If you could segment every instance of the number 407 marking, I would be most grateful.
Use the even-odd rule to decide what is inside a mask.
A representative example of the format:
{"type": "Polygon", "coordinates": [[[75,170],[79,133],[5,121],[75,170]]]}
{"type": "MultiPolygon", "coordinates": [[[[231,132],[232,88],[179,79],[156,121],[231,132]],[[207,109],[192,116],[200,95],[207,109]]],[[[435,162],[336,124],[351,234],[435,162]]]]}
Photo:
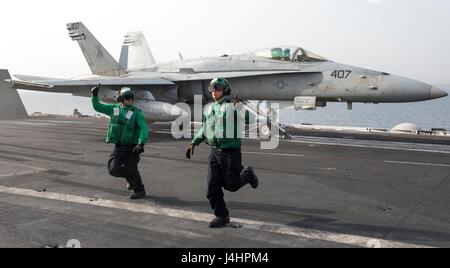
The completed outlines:
{"type": "Polygon", "coordinates": [[[347,79],[352,72],[351,70],[338,70],[334,71],[331,75],[333,77],[337,79],[347,79]]]}

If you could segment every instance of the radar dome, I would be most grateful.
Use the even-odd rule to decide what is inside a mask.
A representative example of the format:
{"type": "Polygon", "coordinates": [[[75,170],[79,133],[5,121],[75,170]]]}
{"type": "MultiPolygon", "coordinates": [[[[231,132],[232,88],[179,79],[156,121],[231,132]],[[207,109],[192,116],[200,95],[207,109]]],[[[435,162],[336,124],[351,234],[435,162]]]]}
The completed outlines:
{"type": "Polygon", "coordinates": [[[416,134],[423,129],[419,128],[417,124],[409,123],[404,123],[398,125],[391,130],[391,133],[399,133],[416,134]]]}

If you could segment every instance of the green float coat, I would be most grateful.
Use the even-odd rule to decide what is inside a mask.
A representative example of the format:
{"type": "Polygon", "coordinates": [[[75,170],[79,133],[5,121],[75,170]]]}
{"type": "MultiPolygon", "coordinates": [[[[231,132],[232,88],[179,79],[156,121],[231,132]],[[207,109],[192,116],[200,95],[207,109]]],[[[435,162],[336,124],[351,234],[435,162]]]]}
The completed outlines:
{"type": "Polygon", "coordinates": [[[92,102],[94,109],[98,112],[106,115],[111,118],[107,135],[106,142],[114,144],[126,145],[145,144],[148,140],[148,127],[141,110],[134,106],[125,107],[118,103],[116,104],[104,104],[100,102],[99,97],[93,97],[92,102]]]}
{"type": "Polygon", "coordinates": [[[241,148],[241,139],[242,127],[249,123],[250,119],[250,115],[248,110],[243,117],[242,112],[237,109],[232,101],[228,98],[224,98],[206,106],[203,119],[203,125],[202,127],[195,137],[192,143],[197,146],[204,141],[213,146],[220,149],[241,148]],[[227,127],[231,127],[232,125],[234,129],[227,129],[227,127]],[[226,122],[234,122],[231,125],[226,122]]]}

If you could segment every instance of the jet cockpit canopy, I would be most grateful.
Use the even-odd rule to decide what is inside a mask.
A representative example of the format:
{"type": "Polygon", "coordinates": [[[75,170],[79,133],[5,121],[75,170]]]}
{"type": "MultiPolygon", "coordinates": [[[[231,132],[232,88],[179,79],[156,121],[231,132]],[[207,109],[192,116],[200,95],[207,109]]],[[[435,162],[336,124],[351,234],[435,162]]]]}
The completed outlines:
{"type": "Polygon", "coordinates": [[[330,61],[325,58],[307,50],[300,47],[290,46],[279,46],[277,47],[267,48],[248,53],[246,54],[248,55],[267,58],[269,59],[282,61],[301,62],[319,62],[330,61]]]}

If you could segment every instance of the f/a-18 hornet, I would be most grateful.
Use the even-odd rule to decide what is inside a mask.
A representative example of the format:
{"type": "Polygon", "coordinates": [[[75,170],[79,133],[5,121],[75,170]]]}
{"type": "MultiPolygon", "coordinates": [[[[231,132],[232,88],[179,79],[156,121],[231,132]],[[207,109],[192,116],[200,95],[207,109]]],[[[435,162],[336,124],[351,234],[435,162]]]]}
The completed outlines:
{"type": "Polygon", "coordinates": [[[144,35],[140,31],[126,34],[119,62],[118,63],[81,22],[66,24],[70,37],[78,43],[92,71],[91,75],[70,79],[59,79],[20,75],[14,75],[15,79],[7,79],[12,88],[30,90],[61,93],[71,93],[76,96],[90,97],[90,88],[101,83],[100,96],[103,102],[116,102],[117,91],[124,86],[132,87],[136,96],[136,104],[144,113],[148,121],[173,121],[186,113],[173,105],[176,103],[193,104],[195,95],[202,95],[204,103],[212,100],[208,91],[209,81],[216,77],[228,78],[235,93],[243,100],[275,101],[294,106],[298,109],[314,110],[318,107],[325,107],[328,102],[340,102],[347,103],[350,110],[353,102],[370,103],[395,103],[424,101],[448,96],[445,92],[428,84],[383,72],[375,71],[334,62],[300,47],[290,46],[278,46],[238,55],[225,55],[214,57],[183,60],[180,54],[180,60],[166,63],[156,63],[144,35]]]}

